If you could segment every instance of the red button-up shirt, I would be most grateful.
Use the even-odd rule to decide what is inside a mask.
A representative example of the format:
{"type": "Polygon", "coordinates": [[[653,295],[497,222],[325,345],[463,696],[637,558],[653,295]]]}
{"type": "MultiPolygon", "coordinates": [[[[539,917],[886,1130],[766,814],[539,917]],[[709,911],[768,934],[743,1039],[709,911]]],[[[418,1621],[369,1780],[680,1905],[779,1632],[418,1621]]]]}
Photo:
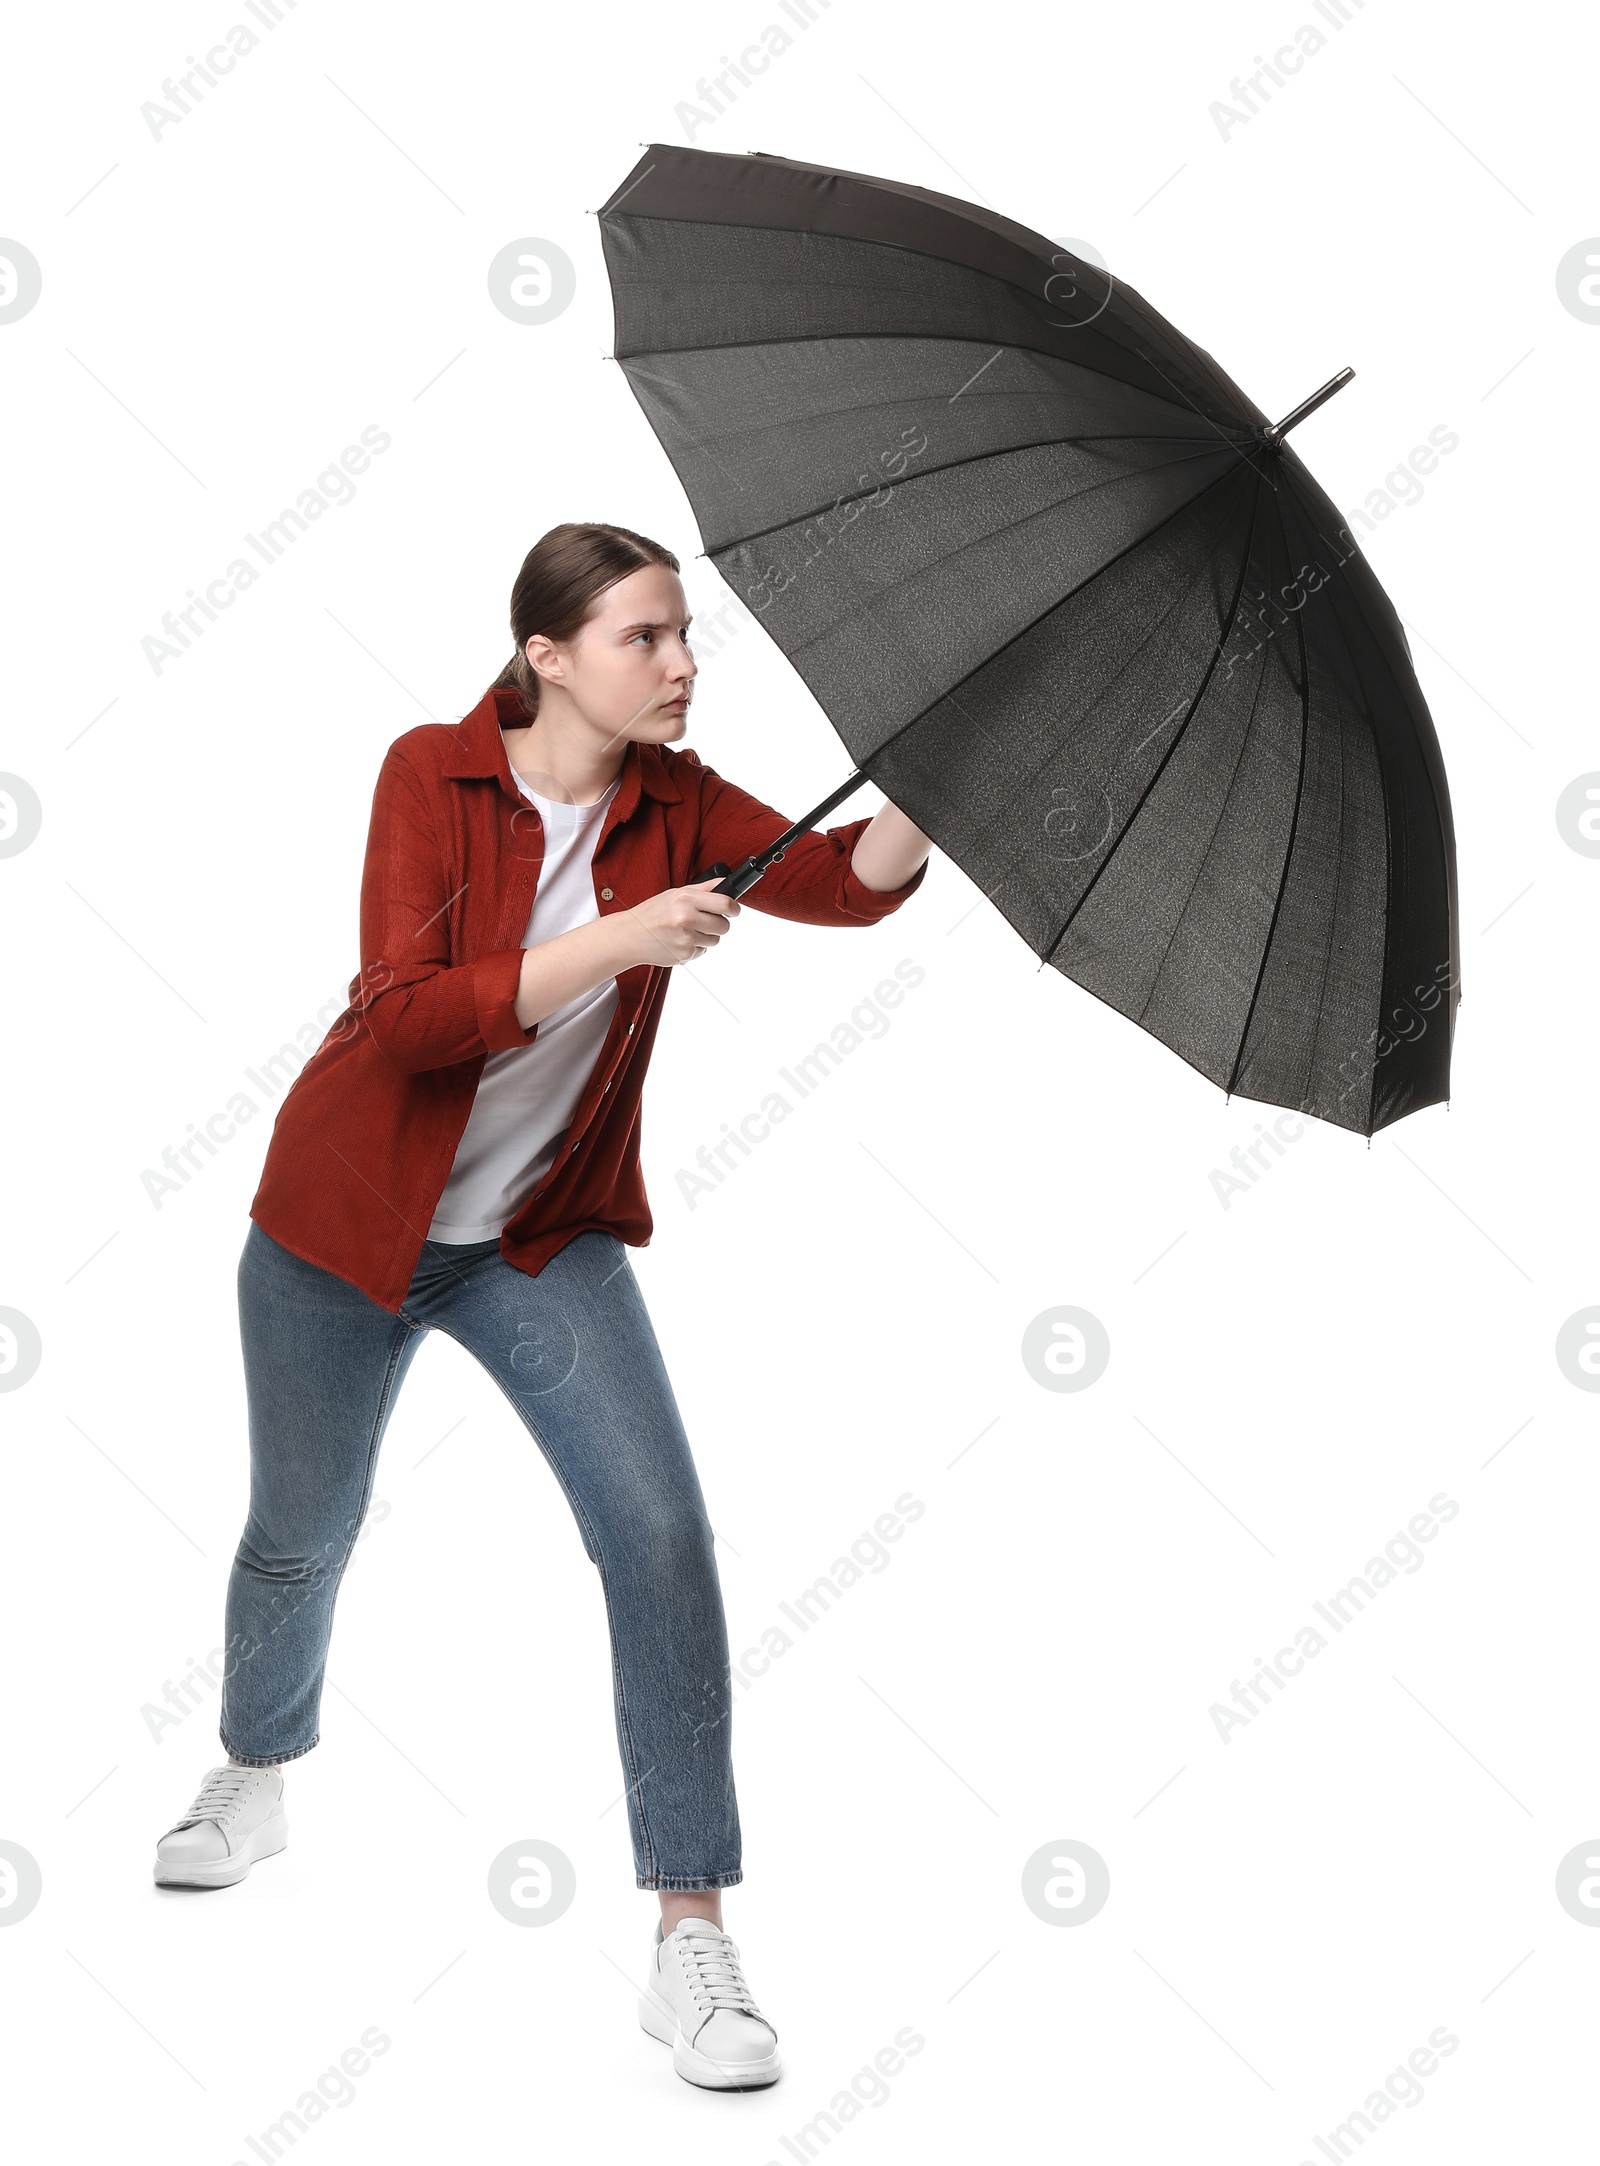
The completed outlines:
{"type": "MultiPolygon", "coordinates": [[[[376,783],[361,889],[360,972],[350,985],[350,1003],[294,1082],[276,1118],[251,1217],[290,1251],[352,1282],[390,1312],[399,1312],[448,1177],[487,1055],[532,1041],[515,1014],[526,930],[543,856],[543,822],[513,778],[501,731],[527,721],[516,693],[489,693],[459,725],[421,725],[390,746],[376,783]]],[[[639,1161],[641,1091],[672,968],[642,964],[621,971],[612,1025],[551,1168],[500,1235],[506,1261],[534,1276],[578,1232],[596,1227],[642,1247],[653,1229],[639,1161]]],[[[686,885],[713,860],[735,864],[772,841],[790,822],[682,749],[630,741],[592,859],[598,913],[619,913],[666,889],[686,885]]],[[[927,866],[894,892],[866,888],[849,862],[866,818],[800,837],[743,898],[760,911],[823,927],[873,924],[896,909],[921,885],[927,866]]]]}

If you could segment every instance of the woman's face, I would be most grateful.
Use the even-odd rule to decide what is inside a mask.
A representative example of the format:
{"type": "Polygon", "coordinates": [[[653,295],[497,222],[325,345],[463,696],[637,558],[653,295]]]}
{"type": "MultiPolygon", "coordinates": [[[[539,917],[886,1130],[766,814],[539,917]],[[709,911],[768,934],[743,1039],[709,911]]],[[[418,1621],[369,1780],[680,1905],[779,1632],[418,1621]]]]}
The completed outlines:
{"type": "Polygon", "coordinates": [[[688,646],[689,611],[680,578],[664,566],[649,564],[604,589],[574,640],[557,644],[537,634],[528,643],[527,651],[542,680],[541,709],[569,699],[579,716],[610,744],[622,741],[669,742],[683,736],[697,667],[688,646]]]}

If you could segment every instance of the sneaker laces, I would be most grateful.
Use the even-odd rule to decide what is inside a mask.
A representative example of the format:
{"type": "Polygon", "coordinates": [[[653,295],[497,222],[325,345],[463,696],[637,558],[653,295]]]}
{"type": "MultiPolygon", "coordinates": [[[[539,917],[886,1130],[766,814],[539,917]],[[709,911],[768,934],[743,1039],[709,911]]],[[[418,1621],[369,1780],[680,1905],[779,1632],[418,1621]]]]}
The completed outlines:
{"type": "Polygon", "coordinates": [[[175,1824],[177,1828],[185,1828],[209,1819],[226,1825],[238,1811],[247,1793],[251,1769],[225,1767],[211,1771],[204,1780],[197,1798],[185,1816],[175,1824]]]}
{"type": "Polygon", "coordinates": [[[741,1970],[736,1945],[728,1935],[715,1929],[686,1931],[680,1929],[671,1937],[679,1950],[685,1978],[698,2007],[709,2015],[722,2008],[764,2020],[741,1970]]]}

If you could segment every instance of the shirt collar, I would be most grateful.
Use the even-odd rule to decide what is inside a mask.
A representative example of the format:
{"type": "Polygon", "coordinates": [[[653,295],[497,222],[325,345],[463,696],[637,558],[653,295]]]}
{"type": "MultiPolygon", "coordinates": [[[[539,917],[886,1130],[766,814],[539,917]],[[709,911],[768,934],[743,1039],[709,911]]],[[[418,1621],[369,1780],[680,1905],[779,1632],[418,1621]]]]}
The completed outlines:
{"type": "MultiPolygon", "coordinates": [[[[503,729],[524,725],[526,716],[520,693],[514,688],[493,688],[451,731],[456,747],[442,770],[447,777],[497,779],[503,792],[520,806],[527,802],[515,781],[504,744],[503,729]]],[[[658,746],[630,740],[626,747],[612,810],[618,823],[630,817],[642,793],[664,803],[682,803],[682,793],[670,777],[658,746]]]]}

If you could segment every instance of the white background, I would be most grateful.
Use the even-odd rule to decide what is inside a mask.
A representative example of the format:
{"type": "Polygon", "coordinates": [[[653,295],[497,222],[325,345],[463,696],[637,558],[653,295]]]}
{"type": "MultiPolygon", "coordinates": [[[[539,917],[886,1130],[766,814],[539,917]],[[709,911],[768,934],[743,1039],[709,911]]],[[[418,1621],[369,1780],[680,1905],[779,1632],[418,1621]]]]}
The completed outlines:
{"type": "MultiPolygon", "coordinates": [[[[736,1650],[908,1490],[925,1515],[736,1706],[746,1877],[726,1912],[788,2060],[776,2089],[732,2098],[692,2090],[634,2020],[655,1901],[632,1886],[600,1590],[554,1480],[494,1387],[439,1337],[421,1351],[384,1445],[374,1518],[341,1594],[320,1748],[288,1773],[291,1847],[226,1894],[165,1896],[150,1885],[152,1847],[220,1757],[213,1699],[154,1741],[142,1709],[215,1644],[248,1483],[234,1273],[269,1126],[265,1112],[157,1210],[141,1177],[349,983],[371,782],[395,735],[467,712],[508,654],[507,595],[525,550],[559,519],[617,519],[677,549],[697,611],[725,601],[674,477],[616,367],[594,211],[724,56],[788,19],[773,6],[404,12],[307,0],[159,141],[139,107],[246,14],[215,4],[32,14],[10,31],[3,229],[43,265],[41,302],[0,334],[6,407],[7,770],[39,794],[42,833],[1,867],[11,1039],[1,1301],[37,1325],[43,1362],[4,1406],[6,1745],[0,1835],[39,1861],[43,1899],[0,1940],[6,2112],[23,2156],[232,2162],[374,2024],[392,2046],[294,2149],[328,2161],[474,2155],[768,2162],[907,2025],[926,2045],[827,2145],[829,2157],[1303,2160],[1441,2025],[1460,2044],[1367,2141],[1389,2161],[1565,2155],[1587,2129],[1599,1939],[1556,1901],[1557,1864],[1600,1836],[1595,1691],[1596,1400],[1559,1371],[1557,1329],[1600,1297],[1592,1143],[1594,860],[1561,840],[1554,804],[1596,751],[1591,534],[1597,329],[1560,305],[1556,264],[1599,226],[1588,19],[1368,1],[1337,34],[1306,4],[930,14],[837,0],[697,142],[839,165],[982,200],[1050,236],[1081,238],[1277,415],[1349,362],[1357,377],[1295,440],[1338,506],[1354,510],[1441,423],[1461,444],[1365,544],[1404,619],[1443,744],[1459,833],[1463,982],[1452,1099],[1366,1141],[1316,1124],[1225,1210],[1209,1177],[1264,1119],[1035,959],[948,860],[879,928],[827,934],[745,913],[723,950],[673,985],[644,1103],[655,1239],[634,1254],[710,1499],[736,1650]],[[675,1177],[905,956],[927,974],[891,1022],[693,1211],[675,1177]],[[371,424],[393,438],[358,488],[159,676],[140,643],[371,424]],[[1209,1712],[1442,1490],[1460,1511],[1267,1711],[1223,1741],[1209,1712]],[[573,305],[543,327],[512,324],[487,298],[490,258],[524,236],[554,240],[578,268],[573,305]],[[579,1875],[564,1918],[519,1931],[487,1901],[488,1861],[525,1837],[558,1844],[579,1875]],[[1028,1322],[1069,1302],[1106,1324],[1111,1365],[1086,1393],[1041,1390],[1019,1355],[1028,1322]],[[1053,1927],[1022,1901],[1024,1861],[1068,1838],[1106,1860],[1111,1897],[1091,1922],[1053,1927]],[[1226,140],[1207,108],[1306,21],[1328,44],[1226,140]]],[[[843,779],[848,757],[766,635],[749,623],[704,663],[691,740],[710,764],[790,813],[843,779]]]]}

